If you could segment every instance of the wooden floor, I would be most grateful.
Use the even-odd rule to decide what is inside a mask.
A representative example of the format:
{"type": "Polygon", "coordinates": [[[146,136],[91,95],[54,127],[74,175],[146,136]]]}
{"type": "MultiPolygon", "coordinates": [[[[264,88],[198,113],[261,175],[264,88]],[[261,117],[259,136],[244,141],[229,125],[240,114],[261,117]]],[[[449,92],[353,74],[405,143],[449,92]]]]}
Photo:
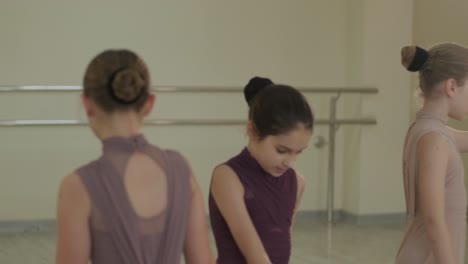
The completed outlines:
{"type": "MultiPolygon", "coordinates": [[[[392,264],[403,234],[404,225],[363,225],[339,224],[329,229],[327,224],[311,223],[295,223],[293,235],[293,254],[290,264],[392,264]]],[[[49,264],[54,262],[55,235],[53,232],[27,232],[11,234],[0,234],[0,264],[49,264]]]]}

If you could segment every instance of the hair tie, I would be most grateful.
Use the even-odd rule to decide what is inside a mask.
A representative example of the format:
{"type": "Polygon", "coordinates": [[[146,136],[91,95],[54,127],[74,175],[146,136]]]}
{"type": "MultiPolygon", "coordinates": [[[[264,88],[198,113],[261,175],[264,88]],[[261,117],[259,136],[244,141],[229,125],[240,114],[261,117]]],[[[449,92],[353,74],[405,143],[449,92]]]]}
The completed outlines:
{"type": "Polygon", "coordinates": [[[429,53],[424,49],[417,46],[416,45],[416,49],[414,57],[411,63],[408,67],[408,70],[412,72],[415,72],[421,70],[424,65],[427,61],[429,57],[429,53]]]}

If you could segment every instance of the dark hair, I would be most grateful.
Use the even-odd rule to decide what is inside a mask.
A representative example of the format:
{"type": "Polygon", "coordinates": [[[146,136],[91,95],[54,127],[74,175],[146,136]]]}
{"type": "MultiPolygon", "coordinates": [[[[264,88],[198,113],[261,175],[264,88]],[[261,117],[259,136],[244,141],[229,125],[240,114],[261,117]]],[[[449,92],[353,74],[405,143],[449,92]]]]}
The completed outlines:
{"type": "Polygon", "coordinates": [[[283,85],[275,85],[268,79],[256,77],[249,81],[249,84],[245,87],[244,92],[246,100],[249,105],[249,119],[254,125],[255,132],[261,140],[270,135],[278,135],[286,133],[296,128],[300,125],[309,130],[313,130],[314,117],[310,107],[305,97],[297,90],[291,86],[283,85]]]}
{"type": "Polygon", "coordinates": [[[149,96],[150,76],[146,65],[142,59],[137,56],[134,52],[127,50],[106,50],[95,57],[88,66],[85,73],[83,86],[84,90],[84,95],[91,99],[106,112],[123,111],[131,110],[140,111],[144,105],[149,96]]]}
{"type": "Polygon", "coordinates": [[[439,83],[450,78],[454,78],[459,86],[463,85],[468,75],[468,48],[452,43],[444,43],[433,47],[428,51],[422,48],[415,46],[407,46],[402,48],[401,54],[402,63],[408,71],[419,71],[419,84],[424,97],[429,97],[433,94],[435,86],[439,83]]]}

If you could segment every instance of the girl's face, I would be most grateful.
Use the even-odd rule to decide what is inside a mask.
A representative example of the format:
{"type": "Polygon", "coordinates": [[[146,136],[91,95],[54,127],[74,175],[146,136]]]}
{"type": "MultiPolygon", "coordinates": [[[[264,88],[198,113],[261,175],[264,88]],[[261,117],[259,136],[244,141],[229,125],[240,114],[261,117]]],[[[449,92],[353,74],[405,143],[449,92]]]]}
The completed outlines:
{"type": "Polygon", "coordinates": [[[250,130],[249,133],[250,141],[249,146],[249,150],[263,169],[264,170],[273,176],[281,176],[285,171],[293,166],[298,157],[302,152],[303,150],[307,148],[312,135],[312,131],[303,127],[301,124],[292,130],[284,134],[276,135],[270,135],[260,140],[250,130]]]}
{"type": "Polygon", "coordinates": [[[465,119],[468,113],[468,80],[465,80],[464,85],[460,86],[454,84],[454,88],[452,89],[450,95],[451,93],[449,104],[449,116],[459,121],[461,121],[465,119]]]}

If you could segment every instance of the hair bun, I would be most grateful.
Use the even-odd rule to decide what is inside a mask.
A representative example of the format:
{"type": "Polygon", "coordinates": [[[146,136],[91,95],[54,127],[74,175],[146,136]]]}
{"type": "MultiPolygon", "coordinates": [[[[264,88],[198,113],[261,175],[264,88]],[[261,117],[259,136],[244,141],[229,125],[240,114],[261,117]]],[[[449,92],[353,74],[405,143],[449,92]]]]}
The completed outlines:
{"type": "Polygon", "coordinates": [[[408,71],[415,72],[419,71],[423,68],[429,57],[429,53],[424,49],[417,46],[407,46],[402,48],[401,53],[401,60],[402,64],[408,71]]]}
{"type": "Polygon", "coordinates": [[[146,83],[140,73],[131,68],[125,67],[113,73],[110,79],[110,93],[113,98],[117,101],[124,104],[131,104],[137,101],[143,94],[145,90],[146,83]]]}
{"type": "Polygon", "coordinates": [[[268,86],[273,84],[273,83],[270,79],[256,76],[256,77],[251,78],[248,83],[245,87],[244,90],[244,97],[250,107],[250,105],[254,97],[262,90],[268,86]]]}

